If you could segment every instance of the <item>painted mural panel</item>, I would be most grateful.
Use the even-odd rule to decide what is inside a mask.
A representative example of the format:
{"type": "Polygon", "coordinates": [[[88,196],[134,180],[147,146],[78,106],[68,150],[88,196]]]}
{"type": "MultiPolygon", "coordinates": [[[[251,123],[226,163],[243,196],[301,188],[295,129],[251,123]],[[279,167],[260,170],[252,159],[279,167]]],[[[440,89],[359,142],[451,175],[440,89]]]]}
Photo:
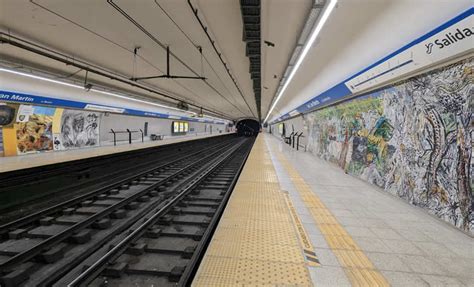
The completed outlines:
{"type": "Polygon", "coordinates": [[[88,147],[99,146],[100,142],[100,135],[99,130],[100,126],[100,113],[84,111],[68,110],[64,110],[61,119],[61,128],[59,137],[56,137],[55,142],[56,149],[66,150],[71,149],[88,147]]]}
{"type": "Polygon", "coordinates": [[[426,209],[437,216],[468,232],[474,232],[472,168],[472,157],[474,86],[474,60],[471,58],[407,80],[374,93],[331,107],[309,114],[305,121],[309,128],[309,136],[308,149],[320,157],[336,163],[347,172],[375,184],[415,205],[426,209]]]}
{"type": "Polygon", "coordinates": [[[16,122],[14,126],[16,132],[17,146],[17,151],[18,155],[38,152],[49,151],[53,149],[52,132],[53,119],[55,108],[51,108],[38,106],[21,105],[18,112],[16,122]]]}

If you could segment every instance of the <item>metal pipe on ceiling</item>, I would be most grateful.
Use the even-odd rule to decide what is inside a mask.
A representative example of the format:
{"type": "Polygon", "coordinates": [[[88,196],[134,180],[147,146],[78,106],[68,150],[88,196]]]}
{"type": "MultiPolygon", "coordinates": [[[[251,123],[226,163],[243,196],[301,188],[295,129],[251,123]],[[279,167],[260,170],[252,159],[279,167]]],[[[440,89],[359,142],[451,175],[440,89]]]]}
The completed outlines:
{"type": "MultiPolygon", "coordinates": [[[[137,50],[130,50],[129,48],[122,45],[93,30],[86,27],[68,18],[61,14],[35,2],[34,0],[30,0],[30,4],[31,3],[39,8],[60,18],[65,21],[70,23],[75,26],[96,36],[124,50],[129,52],[135,56],[133,57],[137,57],[144,61],[144,62],[160,72],[164,72],[161,69],[142,56],[137,54],[137,50]]],[[[174,79],[171,80],[194,96],[198,97],[198,95],[187,87],[174,79]]],[[[123,75],[96,66],[99,70],[104,70],[112,74],[124,77],[123,75]]],[[[188,103],[193,102],[189,98],[185,97],[184,99],[188,103]]],[[[88,62],[87,65],[94,66],[88,62]]],[[[136,73],[134,71],[133,75],[136,73]]]]}
{"type": "MultiPolygon", "coordinates": [[[[158,45],[165,50],[167,50],[169,46],[167,46],[159,41],[155,36],[139,23],[130,15],[117,4],[112,0],[107,0],[107,2],[130,22],[134,25],[146,35],[154,42],[158,45]]],[[[246,114],[239,109],[239,108],[232,103],[207,81],[204,78],[203,82],[215,92],[235,108],[244,115],[246,114]]],[[[188,65],[180,58],[172,52],[170,52],[171,57],[172,56],[179,62],[196,76],[199,77],[201,76],[194,69],[188,65]]]]}
{"type": "MultiPolygon", "coordinates": [[[[144,90],[178,102],[182,102],[182,100],[158,91],[149,88],[129,80],[120,78],[120,77],[104,71],[102,71],[97,68],[91,68],[91,65],[86,64],[65,55],[59,53],[40,46],[40,45],[32,43],[28,41],[15,36],[10,35],[0,31],[0,44],[8,44],[13,46],[45,57],[89,72],[113,80],[144,90]]],[[[207,108],[203,108],[203,110],[226,119],[231,119],[233,118],[225,114],[211,110],[207,108]]],[[[201,106],[188,103],[190,105],[200,110],[201,106]]]]}
{"type": "MultiPolygon", "coordinates": [[[[179,25],[165,9],[159,4],[157,0],[154,0],[154,2],[160,9],[170,20],[175,26],[186,38],[199,52],[201,55],[201,75],[205,75],[203,73],[203,64],[202,59],[204,59],[211,69],[224,88],[228,93],[228,94],[232,96],[232,94],[229,90],[226,85],[207,58],[203,53],[202,48],[203,47],[199,45],[194,42],[179,25]]],[[[254,114],[252,110],[251,110],[242,94],[240,94],[249,109],[250,113],[254,114]]],[[[230,79],[234,80],[233,78],[230,79]]],[[[235,81],[234,84],[236,84],[235,81]]]]}

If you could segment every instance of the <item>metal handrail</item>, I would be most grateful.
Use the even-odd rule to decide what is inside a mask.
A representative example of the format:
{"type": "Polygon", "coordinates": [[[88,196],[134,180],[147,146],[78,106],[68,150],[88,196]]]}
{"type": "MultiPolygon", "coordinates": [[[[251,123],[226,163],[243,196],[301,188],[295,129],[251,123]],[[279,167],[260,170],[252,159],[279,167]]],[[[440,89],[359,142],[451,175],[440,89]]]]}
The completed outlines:
{"type": "Polygon", "coordinates": [[[137,130],[133,130],[127,129],[124,131],[116,131],[113,129],[110,130],[112,131],[108,133],[112,133],[114,136],[114,146],[116,146],[117,139],[116,138],[116,134],[122,134],[127,133],[128,135],[128,140],[129,144],[132,144],[132,133],[136,133],[140,132],[141,134],[142,142],[144,142],[144,133],[142,129],[137,130]]]}
{"type": "Polygon", "coordinates": [[[300,137],[306,137],[304,136],[303,136],[303,132],[299,132],[301,133],[297,136],[297,142],[296,147],[298,151],[299,149],[299,147],[304,147],[305,149],[306,152],[306,145],[301,145],[299,144],[300,140],[300,137]]]}

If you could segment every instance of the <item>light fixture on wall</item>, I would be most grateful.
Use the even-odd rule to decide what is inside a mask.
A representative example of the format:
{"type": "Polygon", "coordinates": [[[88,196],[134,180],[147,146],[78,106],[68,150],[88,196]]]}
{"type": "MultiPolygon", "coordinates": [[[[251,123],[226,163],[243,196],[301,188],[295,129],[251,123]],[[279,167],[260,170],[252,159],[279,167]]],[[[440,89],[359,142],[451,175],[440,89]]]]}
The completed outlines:
{"type": "Polygon", "coordinates": [[[294,66],[272,105],[267,114],[265,118],[264,122],[266,122],[273,111],[276,105],[280,99],[297,71],[301,65],[303,61],[316,39],[337,3],[337,0],[330,0],[320,19],[313,30],[308,40],[305,44],[294,66]]]}

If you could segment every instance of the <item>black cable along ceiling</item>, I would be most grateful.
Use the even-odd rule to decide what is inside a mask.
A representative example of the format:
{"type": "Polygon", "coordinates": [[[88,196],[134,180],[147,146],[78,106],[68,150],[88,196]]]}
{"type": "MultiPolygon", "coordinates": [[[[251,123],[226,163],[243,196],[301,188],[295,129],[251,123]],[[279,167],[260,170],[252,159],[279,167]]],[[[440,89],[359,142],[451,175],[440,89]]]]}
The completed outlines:
{"type": "MultiPolygon", "coordinates": [[[[71,57],[65,55],[61,55],[56,51],[49,50],[48,48],[39,46],[23,39],[17,38],[20,42],[14,42],[10,37],[13,35],[2,33],[9,38],[2,38],[1,43],[8,44],[54,59],[64,63],[67,65],[73,65],[70,61],[66,60],[71,57]],[[35,50],[34,48],[23,45],[19,43],[22,42],[28,43],[30,45],[36,46],[42,50],[35,50]],[[53,54],[48,54],[44,52],[45,51],[53,52],[53,54]],[[61,57],[55,57],[54,54],[59,54],[61,57]]],[[[227,65],[223,60],[221,55],[216,48],[215,43],[207,32],[207,27],[204,27],[197,14],[197,9],[194,9],[189,0],[188,2],[193,11],[193,13],[196,17],[204,30],[214,49],[240,94],[252,114],[255,115],[247,102],[230,71],[227,65]]],[[[77,65],[80,69],[94,73],[121,82],[125,83],[121,78],[125,76],[106,70],[101,67],[95,66],[95,69],[91,69],[94,65],[84,62],[87,68],[82,65],[77,65]]],[[[89,29],[37,3],[33,0],[30,0],[31,3],[89,32],[115,45],[132,53],[129,49],[89,29]]],[[[127,81],[125,82],[130,85],[177,101],[182,101],[180,99],[156,90],[151,89],[139,84],[135,84],[127,81]]],[[[165,49],[167,48],[148,32],[141,26],[136,26],[140,29],[155,42],[165,49]]],[[[243,114],[245,114],[232,103],[211,85],[205,81],[205,83],[219,95],[227,101],[243,114]]],[[[170,54],[193,73],[193,74],[198,75],[195,71],[174,54],[170,54]]],[[[260,107],[260,92],[255,94],[258,109],[259,118],[261,118],[260,107]]],[[[149,65],[161,72],[163,71],[155,66],[148,60],[139,55],[136,55],[149,65]]],[[[217,115],[224,116],[224,118],[229,118],[228,116],[210,109],[204,108],[207,111],[217,115]]],[[[128,15],[123,15],[136,25],[140,25],[132,19],[128,15]]],[[[175,80],[178,85],[196,95],[196,94],[175,80]]],[[[106,1],[113,6],[117,5],[111,0],[106,1]]],[[[124,12],[121,8],[114,7],[122,13],[124,12]]],[[[214,69],[206,59],[207,62],[215,73],[214,69]]],[[[254,91],[256,90],[255,83],[255,77],[254,80],[254,91]]],[[[198,105],[190,103],[193,106],[198,107],[198,105]]],[[[260,81],[260,75],[258,75],[258,81],[260,81]]],[[[252,2],[261,2],[258,0],[256,1],[249,1],[252,2]]],[[[73,59],[77,63],[78,59],[73,59]]],[[[247,48],[247,57],[248,53],[248,45],[247,48]]],[[[170,16],[164,11],[168,17],[170,16]]],[[[258,16],[258,24],[259,20],[260,16],[258,16]]],[[[260,9],[257,13],[260,14],[260,9]]],[[[228,91],[224,84],[223,86],[228,91]]],[[[258,26],[258,30],[260,30],[259,25],[258,26]]],[[[220,77],[216,74],[221,81],[220,77]]],[[[243,2],[249,2],[248,0],[243,2]]],[[[177,27],[181,30],[179,26],[177,27]]]]}
{"type": "Polygon", "coordinates": [[[260,25],[261,13],[261,9],[260,0],[240,0],[241,11],[243,23],[243,39],[246,43],[246,55],[250,61],[250,66],[249,70],[253,83],[253,87],[257,109],[259,121],[261,121],[261,48],[261,29],[260,25]]]}
{"type": "MultiPolygon", "coordinates": [[[[29,2],[48,12],[53,14],[66,21],[112,44],[133,54],[158,71],[163,72],[160,68],[156,66],[147,59],[137,54],[127,48],[84,26],[69,19],[64,16],[41,5],[32,0],[29,2]]],[[[179,99],[178,97],[169,95],[161,91],[155,90],[153,88],[149,88],[142,84],[133,84],[134,80],[132,83],[128,82],[131,86],[138,87],[153,93],[181,102],[186,102],[195,107],[203,109],[213,114],[229,119],[234,117],[216,111],[212,109],[206,108],[199,104],[194,103],[194,101],[184,97],[186,100],[179,99]]],[[[110,75],[114,75],[113,77],[107,76],[107,78],[112,78],[116,80],[116,76],[130,80],[129,77],[119,74],[113,71],[108,71],[102,67],[94,66],[93,64],[84,62],[88,67],[95,67],[95,71],[102,70],[110,75]]],[[[204,81],[207,85],[219,95],[236,108],[240,113],[245,114],[232,103],[210,84],[208,82],[204,81]]],[[[192,72],[196,75],[198,75],[194,70],[187,65],[179,58],[175,54],[170,54],[192,72]]],[[[174,79],[170,79],[181,87],[197,97],[197,94],[174,79]]],[[[12,44],[17,47],[30,50],[24,46],[14,44],[13,41],[1,41],[4,43],[12,44]]],[[[32,45],[51,52],[54,54],[61,54],[56,51],[53,51],[43,46],[43,47],[34,44],[32,45]]],[[[157,41],[154,37],[151,39],[161,46],[167,48],[163,44],[157,41]]],[[[17,38],[19,41],[28,42],[24,39],[17,38]]],[[[72,58],[66,55],[60,55],[67,58],[72,58]]],[[[13,36],[2,32],[1,34],[9,35],[8,37],[13,36]]],[[[113,0],[108,0],[110,4],[113,0]]],[[[46,55],[40,52],[44,57],[46,55]]],[[[28,44],[30,45],[33,43],[29,42],[28,44]]],[[[94,71],[89,71],[96,74],[94,71]]],[[[152,36],[151,34],[147,36],[152,36]]]]}
{"type": "MultiPolygon", "coordinates": [[[[115,81],[127,84],[133,87],[139,88],[148,92],[159,95],[172,100],[180,102],[181,100],[165,93],[146,87],[121,76],[110,72],[100,67],[95,66],[89,63],[71,57],[49,49],[47,48],[12,35],[0,32],[0,44],[8,44],[13,46],[63,63],[69,66],[75,67],[115,81]]],[[[202,109],[226,119],[231,119],[232,117],[216,111],[193,104],[190,104],[198,109],[202,108],[202,109]]]]}
{"type": "MultiPolygon", "coordinates": [[[[167,50],[167,46],[159,41],[156,37],[147,30],[141,25],[132,17],[117,4],[112,1],[114,0],[107,0],[107,4],[108,3],[128,20],[133,24],[153,41],[165,50],[167,50]]],[[[170,51],[170,55],[174,58],[195,75],[195,76],[200,77],[201,75],[188,65],[181,59],[177,55],[170,51]]],[[[230,104],[241,113],[244,115],[246,114],[243,112],[236,106],[225,97],[215,88],[207,81],[203,80],[204,83],[208,86],[216,93],[230,104]]]]}
{"type": "MultiPolygon", "coordinates": [[[[232,94],[220,76],[209,61],[207,57],[202,53],[202,47],[194,42],[191,38],[179,25],[163,7],[159,4],[157,0],[154,0],[154,2],[160,9],[169,19],[175,26],[185,37],[200,53],[202,57],[209,66],[214,74],[222,85],[229,95],[233,95],[232,94]]],[[[251,113],[254,114],[241,92],[232,76],[229,72],[228,68],[226,67],[224,62],[224,65],[229,75],[233,81],[236,87],[248,108],[251,113]]],[[[214,41],[210,40],[210,36],[207,32],[207,28],[203,27],[202,23],[200,20],[201,26],[207,35],[215,51],[217,51],[215,47],[214,41]]],[[[187,1],[193,11],[196,18],[199,20],[199,16],[198,16],[196,11],[192,9],[192,4],[190,4],[190,0],[187,1]]],[[[217,54],[222,62],[221,54],[217,52],[217,54]]]]}
{"type": "MultiPolygon", "coordinates": [[[[163,73],[164,71],[152,63],[146,58],[138,54],[135,54],[134,51],[104,36],[66,17],[40,4],[35,2],[34,0],[30,0],[30,4],[31,3],[44,10],[70,23],[75,26],[96,36],[130,53],[139,58],[144,62],[150,66],[158,71],[163,73]]],[[[193,91],[174,79],[170,79],[184,89],[198,98],[199,98],[197,94],[193,91]]],[[[198,107],[199,105],[195,104],[192,99],[190,99],[181,95],[181,97],[185,99],[185,101],[189,103],[198,107]]],[[[107,72],[121,77],[127,77],[117,73],[113,71],[109,71],[107,72]]],[[[183,101],[183,99],[179,99],[175,96],[178,101],[183,101]]],[[[100,70],[106,70],[101,67],[100,70]]],[[[42,47],[43,49],[46,47],[42,47]]],[[[87,64],[91,65],[90,63],[87,64]]]]}
{"type": "Polygon", "coordinates": [[[255,117],[254,113],[250,107],[241,90],[237,84],[237,82],[233,76],[230,71],[230,69],[225,61],[223,60],[222,55],[217,49],[215,42],[211,37],[208,31],[208,29],[203,23],[198,14],[198,9],[193,6],[191,2],[191,0],[187,0],[188,4],[200,25],[206,35],[212,46],[215,52],[218,56],[220,60],[227,72],[227,73],[232,80],[241,97],[242,97],[245,103],[252,114],[255,117]]]}

